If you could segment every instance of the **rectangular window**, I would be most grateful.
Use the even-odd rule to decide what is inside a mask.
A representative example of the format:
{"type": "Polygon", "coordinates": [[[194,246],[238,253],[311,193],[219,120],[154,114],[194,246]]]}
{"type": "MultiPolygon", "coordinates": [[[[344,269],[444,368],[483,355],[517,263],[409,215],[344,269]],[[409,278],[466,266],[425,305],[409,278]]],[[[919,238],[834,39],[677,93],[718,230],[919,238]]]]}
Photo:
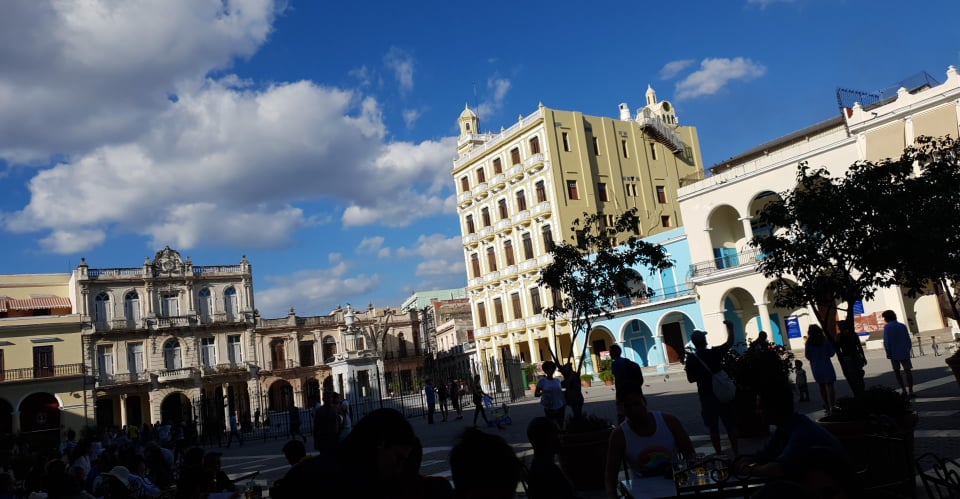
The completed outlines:
{"type": "Polygon", "coordinates": [[[666,204],[667,200],[664,186],[656,186],[656,192],[658,203],[662,204],[666,204]]]}
{"type": "Polygon", "coordinates": [[[172,295],[168,294],[161,297],[161,314],[165,317],[179,317],[178,297],[176,294],[172,295]]]}
{"type": "Polygon", "coordinates": [[[563,150],[568,152],[570,151],[570,147],[568,133],[566,132],[561,132],[563,150]]]}
{"type": "Polygon", "coordinates": [[[482,302],[477,302],[477,312],[479,327],[487,327],[487,318],[485,310],[485,304],[482,302]]]}
{"type": "Polygon", "coordinates": [[[483,183],[486,182],[485,173],[484,169],[479,167],[476,171],[478,185],[483,183]]]}
{"type": "Polygon", "coordinates": [[[470,234],[474,234],[475,232],[475,228],[474,221],[472,215],[467,215],[465,219],[466,221],[467,233],[470,234]]]}
{"type": "Polygon", "coordinates": [[[530,297],[532,306],[532,310],[534,314],[539,314],[542,312],[543,308],[541,304],[541,301],[539,288],[530,288],[530,297]]]}
{"type": "Polygon", "coordinates": [[[592,141],[593,151],[595,156],[599,156],[600,154],[598,138],[596,137],[592,137],[592,141]]]}
{"type": "Polygon", "coordinates": [[[127,345],[128,365],[128,369],[132,380],[137,380],[147,376],[145,373],[144,354],[144,344],[139,342],[137,343],[131,343],[127,345]]]}
{"type": "Polygon", "coordinates": [[[315,365],[314,352],[314,342],[311,341],[307,342],[300,342],[298,346],[301,367],[310,367],[315,365]]]}
{"type": "Polygon", "coordinates": [[[495,315],[496,323],[498,324],[504,322],[504,317],[502,299],[500,298],[495,298],[494,301],[495,315]]]}
{"type": "Polygon", "coordinates": [[[503,172],[502,169],[502,162],[500,158],[497,158],[493,160],[493,170],[495,174],[499,174],[503,172]]]}
{"type": "Polygon", "coordinates": [[[549,225],[542,226],[542,236],[544,244],[544,252],[550,252],[554,247],[554,242],[552,238],[551,230],[549,225]]]}
{"type": "Polygon", "coordinates": [[[101,381],[111,381],[115,373],[114,364],[113,345],[97,345],[97,365],[98,371],[101,381]]]}
{"type": "Polygon", "coordinates": [[[621,140],[622,153],[624,158],[628,158],[629,156],[628,155],[627,142],[625,139],[621,140]]]}
{"type": "Polygon", "coordinates": [[[603,202],[608,202],[609,200],[607,192],[606,183],[597,183],[598,195],[598,199],[603,202]]]}
{"type": "Polygon", "coordinates": [[[514,251],[512,247],[512,243],[509,239],[504,242],[504,252],[506,261],[508,266],[515,265],[515,258],[514,251]]]}
{"type": "Polygon", "coordinates": [[[484,207],[481,211],[482,223],[484,227],[486,227],[490,226],[491,222],[489,211],[488,207],[484,207]]]}
{"type": "Polygon", "coordinates": [[[657,159],[657,152],[656,143],[650,143],[650,150],[652,159],[655,160],[657,159]]]}
{"type": "Polygon", "coordinates": [[[512,314],[512,319],[518,319],[522,317],[522,312],[520,294],[517,292],[515,292],[510,295],[511,300],[512,314]]]}
{"type": "Polygon", "coordinates": [[[670,220],[670,216],[661,216],[661,226],[664,227],[670,227],[671,225],[670,220]]]}
{"type": "Polygon", "coordinates": [[[520,153],[519,148],[515,148],[510,151],[512,165],[520,164],[521,162],[520,153]]]}
{"type": "Polygon", "coordinates": [[[470,190],[469,180],[467,176],[463,176],[460,180],[461,186],[461,192],[469,192],[470,190]]]}
{"type": "Polygon", "coordinates": [[[241,343],[241,335],[229,335],[227,338],[229,362],[235,365],[239,364],[243,362],[241,343]]]}
{"type": "Polygon", "coordinates": [[[539,154],[540,152],[539,138],[535,136],[535,137],[531,138],[529,142],[530,147],[531,155],[539,154]]]}
{"type": "Polygon", "coordinates": [[[536,195],[537,203],[542,203],[546,201],[545,183],[541,180],[536,183],[535,186],[536,195]]]}
{"type": "Polygon", "coordinates": [[[502,220],[508,217],[508,213],[507,204],[505,199],[498,200],[499,219],[502,220]]]}
{"type": "Polygon", "coordinates": [[[519,190],[521,191],[517,191],[516,195],[517,207],[518,211],[524,211],[528,209],[526,204],[524,190],[519,190]]]}
{"type": "Polygon", "coordinates": [[[579,200],[579,195],[577,187],[577,183],[576,180],[568,180],[567,182],[568,198],[571,200],[579,200]]]}
{"type": "Polygon", "coordinates": [[[527,260],[534,258],[532,240],[529,232],[522,235],[522,241],[523,247],[524,259],[527,260]]]}
{"type": "Polygon", "coordinates": [[[481,274],[479,261],[479,257],[477,253],[472,253],[470,256],[472,273],[471,278],[479,278],[481,274]]]}
{"type": "Polygon", "coordinates": [[[215,338],[211,337],[201,338],[201,360],[204,367],[212,368],[216,366],[216,351],[215,338]]]}
{"type": "Polygon", "coordinates": [[[497,261],[495,251],[493,246],[488,246],[486,250],[488,263],[488,269],[492,272],[497,270],[497,261]]]}

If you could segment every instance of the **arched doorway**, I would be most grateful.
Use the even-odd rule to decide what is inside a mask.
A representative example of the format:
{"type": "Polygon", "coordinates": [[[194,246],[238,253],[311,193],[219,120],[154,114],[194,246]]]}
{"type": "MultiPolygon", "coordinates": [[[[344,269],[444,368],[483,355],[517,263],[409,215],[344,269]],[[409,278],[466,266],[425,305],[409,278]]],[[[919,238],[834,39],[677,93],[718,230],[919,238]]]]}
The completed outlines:
{"type": "Polygon", "coordinates": [[[187,422],[193,420],[193,412],[191,403],[187,396],[181,392],[176,392],[166,396],[161,403],[161,421],[166,424],[168,423],[187,422]]]}
{"type": "Polygon", "coordinates": [[[309,378],[304,380],[302,386],[305,386],[305,403],[308,407],[312,407],[318,403],[321,399],[320,382],[315,378],[309,378]]]}
{"type": "Polygon", "coordinates": [[[268,391],[268,396],[269,410],[274,411],[285,411],[292,406],[294,402],[293,395],[293,389],[289,382],[285,380],[278,380],[271,385],[268,391]]]}
{"type": "Polygon", "coordinates": [[[28,396],[20,403],[20,429],[21,433],[28,435],[32,443],[40,447],[55,446],[59,444],[60,426],[60,405],[57,399],[49,393],[39,392],[28,396]]]}
{"type": "Polygon", "coordinates": [[[586,372],[599,372],[601,364],[601,353],[608,351],[609,346],[615,342],[615,339],[610,331],[602,327],[593,329],[589,335],[587,344],[589,348],[590,357],[586,360],[592,364],[592,369],[587,369],[586,372]]]}
{"type": "Polygon", "coordinates": [[[638,319],[632,319],[624,326],[622,344],[624,357],[634,361],[643,366],[648,366],[663,362],[661,354],[655,350],[656,342],[653,333],[647,324],[638,319]],[[653,359],[650,358],[653,353],[653,359]]]}
{"type": "Polygon", "coordinates": [[[13,418],[12,420],[13,407],[7,400],[0,398],[0,435],[5,435],[13,433],[13,418]]]}

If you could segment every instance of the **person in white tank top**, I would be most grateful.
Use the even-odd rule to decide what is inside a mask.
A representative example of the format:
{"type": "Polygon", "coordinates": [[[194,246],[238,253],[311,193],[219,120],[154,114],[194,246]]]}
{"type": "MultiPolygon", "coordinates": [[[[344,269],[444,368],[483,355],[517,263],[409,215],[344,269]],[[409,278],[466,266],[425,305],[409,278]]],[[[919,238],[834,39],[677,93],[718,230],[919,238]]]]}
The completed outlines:
{"type": "Polygon", "coordinates": [[[611,432],[606,463],[605,485],[608,497],[617,498],[618,477],[624,458],[629,465],[632,495],[634,499],[672,496],[677,493],[672,477],[671,460],[680,452],[688,459],[695,459],[695,449],[686,430],[675,416],[657,411],[649,411],[642,390],[642,385],[630,383],[622,386],[625,420],[611,432]]]}

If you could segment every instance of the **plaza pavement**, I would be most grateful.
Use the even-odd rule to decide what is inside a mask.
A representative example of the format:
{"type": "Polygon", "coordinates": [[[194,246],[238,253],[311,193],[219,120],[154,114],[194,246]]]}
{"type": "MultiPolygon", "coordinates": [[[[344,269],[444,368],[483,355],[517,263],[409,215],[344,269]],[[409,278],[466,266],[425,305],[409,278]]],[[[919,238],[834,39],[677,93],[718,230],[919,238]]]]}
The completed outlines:
{"type": "MultiPolygon", "coordinates": [[[[960,428],[957,424],[960,411],[960,387],[943,359],[951,353],[943,348],[943,356],[934,356],[929,349],[925,349],[926,355],[913,358],[916,398],[913,405],[920,415],[915,435],[915,457],[930,451],[941,457],[960,458],[960,428]]],[[[712,453],[708,436],[700,418],[700,408],[695,386],[687,382],[683,371],[669,371],[665,373],[646,373],[646,390],[651,408],[675,414],[685,426],[699,452],[712,453]]],[[[421,470],[424,474],[449,477],[448,453],[460,433],[473,422],[473,407],[464,410],[464,420],[454,420],[452,416],[444,423],[438,415],[436,424],[428,425],[425,418],[412,418],[410,422],[423,443],[424,455],[421,470]]],[[[238,476],[259,469],[258,483],[265,484],[283,476],[288,468],[281,452],[285,439],[261,441],[248,441],[244,446],[219,449],[224,452],[224,468],[227,473],[238,476]]],[[[501,435],[513,446],[519,456],[528,463],[532,452],[525,433],[527,422],[543,413],[536,399],[528,392],[524,399],[509,406],[512,423],[501,430],[488,426],[487,431],[501,435]]],[[[611,386],[602,385],[584,389],[585,411],[615,420],[614,392],[611,386]]],[[[867,350],[866,386],[880,385],[895,386],[896,382],[882,350],[867,350]]],[[[810,381],[811,401],[798,405],[799,410],[815,419],[823,416],[818,391],[809,374],[809,366],[805,363],[810,381]]],[[[763,438],[747,439],[741,443],[741,452],[751,452],[763,445],[763,438]]],[[[835,366],[840,378],[836,385],[838,398],[850,394],[849,388],[840,374],[839,366],[835,366]]],[[[584,494],[584,497],[603,497],[602,492],[584,494]]]]}

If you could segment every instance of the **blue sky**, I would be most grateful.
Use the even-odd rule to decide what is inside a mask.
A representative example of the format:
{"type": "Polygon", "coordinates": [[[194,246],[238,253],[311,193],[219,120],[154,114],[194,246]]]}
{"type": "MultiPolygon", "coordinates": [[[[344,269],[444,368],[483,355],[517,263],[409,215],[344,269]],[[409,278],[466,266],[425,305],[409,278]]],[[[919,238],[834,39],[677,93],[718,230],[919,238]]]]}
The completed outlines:
{"type": "Polygon", "coordinates": [[[916,2],[820,0],[728,0],[673,2],[484,1],[346,2],[246,0],[14,1],[0,5],[0,274],[68,272],[85,256],[93,267],[133,267],[167,244],[201,265],[231,264],[246,254],[254,266],[257,306],[265,317],[281,316],[292,305],[302,314],[323,314],[342,303],[397,305],[413,291],[464,286],[465,276],[451,173],[457,118],[466,102],[480,107],[481,128],[496,130],[535,110],[538,104],[616,118],[620,101],[640,108],[648,83],[676,106],[681,124],[697,126],[707,167],[760,143],[837,115],[836,87],[875,91],[924,70],[942,82],[948,64],[960,65],[959,1],[916,2]]]}

